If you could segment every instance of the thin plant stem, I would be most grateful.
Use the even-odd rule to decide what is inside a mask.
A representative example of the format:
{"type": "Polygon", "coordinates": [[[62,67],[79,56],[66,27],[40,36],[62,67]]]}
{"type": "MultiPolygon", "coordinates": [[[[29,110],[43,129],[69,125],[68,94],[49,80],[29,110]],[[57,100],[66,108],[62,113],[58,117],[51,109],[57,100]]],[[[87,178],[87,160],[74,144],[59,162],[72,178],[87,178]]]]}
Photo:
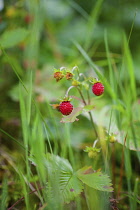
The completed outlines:
{"type": "Polygon", "coordinates": [[[92,126],[94,130],[96,137],[97,138],[99,139],[99,136],[97,131],[95,127],[95,122],[94,124],[93,118],[91,112],[89,112],[90,119],[92,124],[92,126]]]}
{"type": "Polygon", "coordinates": [[[90,103],[90,97],[88,89],[87,91],[88,103],[89,105],[90,103]]]}
{"type": "Polygon", "coordinates": [[[87,105],[87,104],[81,91],[77,86],[77,89],[82,99],[84,104],[87,105]]]}
{"type": "Polygon", "coordinates": [[[65,95],[65,98],[67,98],[70,90],[76,86],[70,86],[67,91],[65,95]]]}
{"type": "Polygon", "coordinates": [[[72,73],[76,70],[77,74],[78,74],[78,78],[79,78],[79,74],[80,74],[78,66],[75,66],[74,68],[73,66],[72,73]]]}
{"type": "MultiPolygon", "coordinates": [[[[91,112],[87,112],[89,113],[91,123],[95,133],[97,139],[98,138],[99,140],[99,136],[97,131],[95,127],[95,122],[94,124],[93,118],[91,112]]],[[[78,87],[77,90],[78,90],[80,95],[82,99],[84,104],[87,105],[87,104],[81,91],[78,87]]]]}

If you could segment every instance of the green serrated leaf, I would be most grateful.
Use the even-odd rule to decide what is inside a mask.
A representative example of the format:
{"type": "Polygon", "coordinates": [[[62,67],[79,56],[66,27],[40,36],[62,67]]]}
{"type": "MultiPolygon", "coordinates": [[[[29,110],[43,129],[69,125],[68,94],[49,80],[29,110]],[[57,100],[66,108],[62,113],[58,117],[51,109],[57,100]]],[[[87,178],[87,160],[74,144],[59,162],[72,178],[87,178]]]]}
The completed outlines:
{"type": "Polygon", "coordinates": [[[86,166],[81,169],[77,171],[77,177],[84,183],[90,187],[91,187],[97,190],[104,191],[112,192],[113,190],[114,189],[110,186],[112,185],[111,182],[110,178],[105,174],[103,174],[99,171],[95,171],[90,167],[86,166]]]}
{"type": "Polygon", "coordinates": [[[0,43],[3,48],[8,48],[12,47],[16,45],[22,41],[26,38],[29,32],[25,29],[23,28],[19,28],[17,29],[16,29],[4,32],[1,37],[0,39],[0,43]]]}
{"type": "MultiPolygon", "coordinates": [[[[48,177],[50,177],[49,182],[49,189],[51,192],[51,194],[52,198],[56,196],[56,194],[58,195],[61,202],[64,203],[68,203],[73,200],[75,199],[75,197],[79,195],[83,190],[83,183],[78,179],[77,174],[75,174],[71,165],[67,159],[62,158],[59,156],[53,155],[48,153],[44,159],[43,161],[45,166],[48,173],[48,177]]],[[[32,163],[32,164],[36,165],[36,161],[34,157],[32,157],[29,159],[32,163]]]]}
{"type": "Polygon", "coordinates": [[[77,177],[75,174],[65,173],[61,173],[60,176],[60,184],[61,182],[60,189],[60,193],[62,194],[63,202],[69,203],[70,201],[75,199],[76,196],[80,194],[83,190],[84,187],[82,183],[77,177]]]}
{"type": "Polygon", "coordinates": [[[52,178],[54,170],[56,172],[54,176],[54,181],[57,180],[58,180],[59,190],[60,198],[62,201],[63,202],[68,203],[72,200],[83,191],[83,185],[82,183],[77,177],[74,173],[71,165],[68,160],[65,159],[54,155],[49,154],[48,153],[49,157],[46,161],[46,164],[47,168],[49,167],[48,173],[49,171],[51,178],[52,178]]]}
{"type": "Polygon", "coordinates": [[[50,171],[50,169],[54,171],[57,170],[65,172],[68,172],[72,174],[73,173],[73,169],[71,165],[68,160],[61,157],[57,155],[53,155],[49,153],[48,152],[44,160],[45,165],[47,168],[48,170],[49,168],[48,172],[50,173],[49,169],[50,171]]]}

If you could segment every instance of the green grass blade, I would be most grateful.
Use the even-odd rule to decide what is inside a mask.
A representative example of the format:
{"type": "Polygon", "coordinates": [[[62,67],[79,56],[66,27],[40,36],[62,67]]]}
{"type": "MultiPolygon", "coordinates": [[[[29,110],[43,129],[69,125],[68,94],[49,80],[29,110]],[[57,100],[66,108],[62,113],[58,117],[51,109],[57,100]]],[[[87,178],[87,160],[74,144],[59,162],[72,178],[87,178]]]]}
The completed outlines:
{"type": "Polygon", "coordinates": [[[27,116],[27,112],[25,102],[25,97],[24,93],[23,88],[20,83],[19,87],[19,91],[20,107],[21,119],[23,132],[23,136],[25,147],[29,146],[28,145],[28,125],[27,116]]]}
{"type": "Polygon", "coordinates": [[[85,36],[85,49],[88,49],[90,45],[93,38],[91,37],[93,37],[93,33],[95,25],[98,19],[101,9],[102,4],[104,0],[97,0],[96,3],[93,8],[91,13],[89,17],[89,21],[87,23],[87,28],[85,36]]]}
{"type": "Polygon", "coordinates": [[[25,150],[27,149],[21,144],[21,143],[8,133],[2,129],[0,127],[0,131],[3,133],[15,142],[22,148],[25,150]]]}
{"type": "Polygon", "coordinates": [[[8,193],[8,180],[6,176],[5,176],[2,183],[2,189],[0,203],[0,209],[2,210],[6,210],[7,208],[5,207],[7,207],[6,203],[7,205],[8,193]]]}
{"type": "Polygon", "coordinates": [[[18,73],[20,70],[21,72],[21,69],[17,70],[16,67],[18,67],[14,65],[13,60],[14,59],[11,59],[1,45],[0,44],[0,49],[1,49],[8,62],[12,68],[14,72],[18,78],[20,82],[23,86],[27,93],[28,91],[21,78],[18,73]]]}
{"type": "Polygon", "coordinates": [[[78,12],[87,20],[88,20],[89,16],[88,14],[79,4],[72,0],[67,0],[68,2],[71,6],[72,7],[78,12]]]}
{"type": "Polygon", "coordinates": [[[109,70],[109,79],[111,86],[113,89],[114,91],[115,87],[114,88],[115,85],[115,81],[117,80],[114,79],[112,66],[111,63],[110,55],[108,43],[107,35],[107,31],[105,31],[104,36],[105,45],[106,51],[107,59],[109,70]]]}
{"type": "Polygon", "coordinates": [[[31,114],[32,98],[32,71],[30,71],[29,78],[29,86],[28,91],[29,89],[28,93],[27,106],[27,121],[29,126],[30,122],[31,114]]]}
{"type": "MultiPolygon", "coordinates": [[[[137,199],[138,193],[138,186],[140,183],[140,182],[139,178],[137,178],[135,179],[134,192],[134,198],[133,205],[133,209],[136,210],[138,209],[137,206],[138,208],[137,203],[138,197],[137,199]]],[[[140,204],[140,203],[139,202],[139,204],[140,204]]]]}
{"type": "MultiPolygon", "coordinates": [[[[128,191],[129,194],[131,195],[132,192],[131,185],[132,172],[131,161],[130,150],[126,148],[125,148],[124,152],[125,156],[125,168],[127,181],[128,191]]],[[[129,199],[130,210],[134,209],[132,208],[133,206],[133,200],[130,196],[129,199]]]]}
{"type": "Polygon", "coordinates": [[[135,70],[134,70],[132,58],[128,44],[128,42],[125,35],[124,36],[124,44],[123,42],[124,46],[124,61],[127,68],[126,71],[128,70],[128,71],[130,82],[131,96],[132,100],[134,100],[135,101],[137,97],[136,87],[135,74],[135,70]]]}

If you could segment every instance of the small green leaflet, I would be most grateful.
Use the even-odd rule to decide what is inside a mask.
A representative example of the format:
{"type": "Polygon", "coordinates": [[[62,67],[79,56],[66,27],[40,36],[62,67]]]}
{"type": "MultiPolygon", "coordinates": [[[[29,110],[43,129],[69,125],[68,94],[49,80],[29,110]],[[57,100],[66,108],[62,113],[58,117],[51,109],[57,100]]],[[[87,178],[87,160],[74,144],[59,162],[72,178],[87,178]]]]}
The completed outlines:
{"type": "Polygon", "coordinates": [[[60,122],[63,123],[71,123],[75,121],[76,121],[80,120],[76,117],[82,113],[82,109],[84,108],[80,107],[76,107],[78,108],[74,108],[71,114],[62,118],[60,122]]]}
{"type": "Polygon", "coordinates": [[[70,122],[70,123],[80,120],[76,117],[78,116],[83,112],[81,111],[85,111],[88,112],[94,109],[94,106],[92,105],[87,105],[83,107],[80,107],[74,108],[71,114],[62,118],[60,122],[62,123],[66,123],[70,122]]]}
{"type": "Polygon", "coordinates": [[[75,199],[76,195],[77,196],[83,191],[84,187],[82,183],[78,178],[76,175],[76,174],[65,173],[61,172],[60,175],[60,192],[62,196],[63,202],[69,203],[70,201],[75,199]]]}
{"type": "Polygon", "coordinates": [[[81,169],[77,171],[77,177],[84,183],[90,187],[91,187],[97,190],[103,191],[112,192],[113,190],[110,178],[107,176],[109,175],[103,174],[99,171],[95,171],[91,168],[93,167],[86,166],[81,169]]]}

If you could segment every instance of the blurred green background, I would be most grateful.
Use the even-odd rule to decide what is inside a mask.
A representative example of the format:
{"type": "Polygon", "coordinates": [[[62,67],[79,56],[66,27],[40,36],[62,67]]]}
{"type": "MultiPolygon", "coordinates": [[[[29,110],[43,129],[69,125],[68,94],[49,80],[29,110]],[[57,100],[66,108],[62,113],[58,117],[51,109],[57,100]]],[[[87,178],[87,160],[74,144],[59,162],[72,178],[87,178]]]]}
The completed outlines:
{"type": "MultiPolygon", "coordinates": [[[[133,60],[134,72],[137,88],[138,100],[140,95],[140,75],[139,71],[140,61],[139,57],[140,53],[140,0],[118,0],[114,1],[110,0],[52,0],[4,0],[4,5],[0,12],[0,43],[2,48],[0,54],[0,127],[16,139],[22,139],[22,133],[20,116],[19,95],[19,79],[16,74],[18,74],[28,89],[30,85],[29,79],[31,70],[33,73],[33,95],[48,126],[56,141],[50,138],[54,152],[67,158],[69,158],[67,151],[63,151],[63,147],[70,142],[63,142],[65,135],[69,131],[69,127],[74,130],[71,134],[71,145],[74,151],[79,154],[75,157],[77,162],[75,167],[82,167],[81,156],[86,145],[90,145],[93,140],[92,134],[92,128],[88,119],[83,115],[79,116],[79,124],[70,125],[64,127],[60,121],[61,117],[60,113],[53,109],[49,104],[58,103],[59,98],[63,97],[70,84],[67,80],[56,83],[53,77],[53,70],[64,66],[69,69],[76,65],[86,76],[98,76],[91,69],[87,62],[77,48],[75,43],[80,44],[95,64],[99,67],[100,71],[106,78],[109,82],[109,70],[105,42],[105,37],[107,37],[110,54],[110,62],[116,72],[122,67],[122,56],[124,48],[123,43],[124,34],[126,34],[133,60]],[[3,53],[6,52],[8,56],[3,53]]],[[[18,146],[5,135],[0,133],[1,152],[5,150],[13,156],[18,158],[21,151],[18,146]]],[[[124,84],[124,89],[128,87],[125,85],[129,83],[127,68],[121,72],[118,83],[124,84]]],[[[95,104],[100,109],[105,105],[111,103],[110,94],[106,93],[100,104],[95,98],[95,104]]],[[[134,175],[138,176],[139,168],[134,151],[132,151],[132,163],[134,171],[134,175]]],[[[8,175],[11,179],[12,173],[2,157],[0,161],[4,166],[1,170],[1,180],[5,172],[8,171],[8,175]]],[[[121,163],[121,154],[118,152],[117,157],[117,172],[119,175],[119,171],[121,163]]],[[[16,201],[19,196],[16,192],[11,200],[16,201]]],[[[123,209],[127,209],[127,198],[123,205],[123,209]]],[[[79,96],[73,89],[70,94],[79,96]]],[[[84,163],[93,162],[85,158],[84,163]]],[[[118,98],[122,97],[118,90],[118,98]]],[[[116,150],[120,151],[120,144],[116,150]]],[[[12,193],[15,190],[11,189],[12,193]]]]}

